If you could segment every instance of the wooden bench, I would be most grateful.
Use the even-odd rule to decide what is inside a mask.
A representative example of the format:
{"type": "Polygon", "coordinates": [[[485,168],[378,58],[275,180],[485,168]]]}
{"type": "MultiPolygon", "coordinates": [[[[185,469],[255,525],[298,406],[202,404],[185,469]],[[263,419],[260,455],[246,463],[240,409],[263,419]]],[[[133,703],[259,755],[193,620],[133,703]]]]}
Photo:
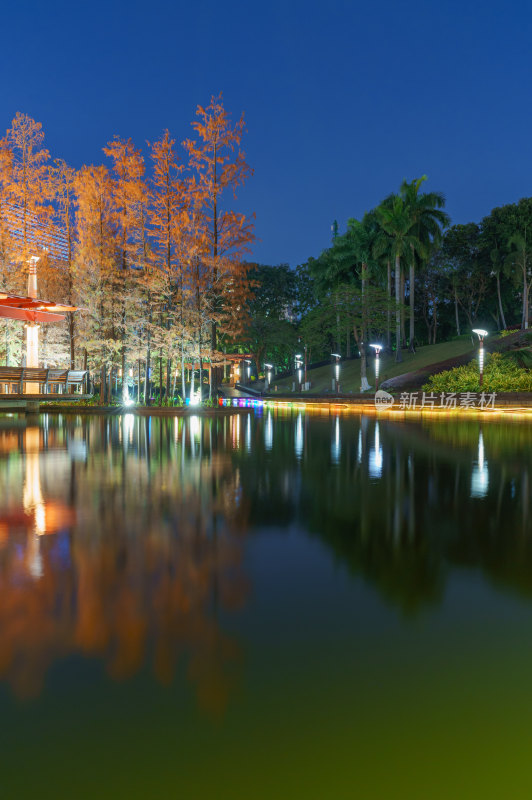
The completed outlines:
{"type": "Polygon", "coordinates": [[[48,385],[57,387],[57,392],[63,393],[76,388],[79,390],[83,389],[87,373],[85,370],[68,370],[48,369],[48,385]]]}
{"type": "Polygon", "coordinates": [[[42,387],[45,394],[52,393],[49,387],[56,386],[56,393],[68,392],[69,389],[75,389],[82,390],[87,372],[83,370],[69,370],[51,369],[36,367],[0,367],[0,393],[24,394],[24,383],[37,383],[42,387]]]}
{"type": "Polygon", "coordinates": [[[20,394],[23,392],[22,380],[23,370],[22,368],[8,367],[0,367],[0,391],[3,393],[12,393],[12,392],[20,394]]]}

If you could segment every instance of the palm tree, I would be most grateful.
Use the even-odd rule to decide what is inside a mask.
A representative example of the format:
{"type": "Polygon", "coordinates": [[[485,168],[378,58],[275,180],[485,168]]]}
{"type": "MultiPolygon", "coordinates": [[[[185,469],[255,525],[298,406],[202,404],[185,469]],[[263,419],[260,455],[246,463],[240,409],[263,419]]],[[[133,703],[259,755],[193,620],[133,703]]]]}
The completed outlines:
{"type": "Polygon", "coordinates": [[[514,277],[518,283],[522,280],[522,329],[528,329],[529,323],[529,294],[532,287],[531,269],[532,259],[532,253],[530,245],[527,239],[527,230],[525,225],[523,233],[517,232],[509,238],[507,245],[509,252],[505,260],[505,266],[510,274],[515,270],[514,277]]]}
{"type": "Polygon", "coordinates": [[[491,273],[496,279],[499,313],[502,324],[502,328],[506,330],[506,322],[502,302],[501,294],[500,277],[504,267],[504,259],[498,246],[497,246],[490,251],[490,257],[493,267],[491,273]]]}
{"type": "MultiPolygon", "coordinates": [[[[391,263],[394,259],[393,250],[394,239],[380,225],[379,219],[376,210],[372,212],[378,226],[375,236],[373,251],[373,255],[374,259],[386,276],[386,289],[388,302],[386,332],[386,345],[389,352],[392,350],[391,338],[392,292],[392,274],[391,263]]],[[[390,195],[382,201],[381,206],[391,206],[394,195],[390,195]]]]}
{"type": "MultiPolygon", "coordinates": [[[[392,239],[392,251],[395,263],[396,332],[396,362],[402,362],[401,347],[401,300],[400,296],[401,278],[401,258],[409,257],[412,253],[423,255],[425,251],[421,242],[414,233],[415,220],[412,214],[411,209],[401,195],[394,195],[376,209],[377,218],[384,232],[390,235],[392,239]]],[[[378,254],[385,245],[385,239],[381,237],[376,244],[376,254],[378,254]]]]}
{"type": "MultiPolygon", "coordinates": [[[[409,182],[403,180],[400,189],[400,195],[408,209],[412,220],[412,227],[411,232],[422,245],[424,255],[421,260],[427,259],[432,249],[441,242],[442,234],[442,229],[450,223],[450,217],[442,210],[445,204],[445,198],[443,194],[438,192],[420,193],[420,188],[428,176],[423,176],[409,182]]],[[[414,299],[416,252],[411,247],[410,260],[409,293],[410,313],[410,327],[409,344],[410,350],[414,352],[415,326],[414,299]]]]}
{"type": "Polygon", "coordinates": [[[368,305],[368,284],[370,273],[374,265],[374,247],[378,230],[378,223],[374,212],[364,214],[363,220],[349,219],[347,235],[350,241],[354,257],[360,268],[362,310],[360,352],[361,356],[361,392],[367,391],[370,387],[367,378],[367,341],[369,312],[368,305]]]}

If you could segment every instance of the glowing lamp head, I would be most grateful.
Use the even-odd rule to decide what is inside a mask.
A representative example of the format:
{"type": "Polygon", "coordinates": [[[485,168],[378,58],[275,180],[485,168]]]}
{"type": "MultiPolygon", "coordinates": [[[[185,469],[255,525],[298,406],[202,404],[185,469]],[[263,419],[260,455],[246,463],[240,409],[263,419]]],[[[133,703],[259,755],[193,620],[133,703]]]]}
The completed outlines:
{"type": "Polygon", "coordinates": [[[340,360],[341,358],[341,354],[335,353],[331,353],[331,356],[337,358],[335,359],[340,360]]]}
{"type": "Polygon", "coordinates": [[[473,333],[477,334],[479,338],[479,340],[482,344],[484,338],[488,335],[487,331],[483,329],[473,329],[473,333]]]}
{"type": "Polygon", "coordinates": [[[382,345],[380,344],[370,344],[370,348],[371,347],[374,349],[376,357],[377,355],[377,358],[382,350],[382,345]]]}

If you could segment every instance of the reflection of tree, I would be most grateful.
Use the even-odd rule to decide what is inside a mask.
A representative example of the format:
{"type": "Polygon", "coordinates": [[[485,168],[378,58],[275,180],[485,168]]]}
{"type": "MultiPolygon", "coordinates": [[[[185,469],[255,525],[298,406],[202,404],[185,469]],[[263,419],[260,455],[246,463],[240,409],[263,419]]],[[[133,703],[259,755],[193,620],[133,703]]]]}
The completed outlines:
{"type": "Polygon", "coordinates": [[[323,539],[350,571],[375,584],[383,596],[408,613],[441,599],[449,571],[458,564],[482,568],[491,579],[527,593],[532,593],[532,553],[528,540],[531,457],[527,445],[531,434],[526,425],[444,421],[397,424],[389,421],[347,416],[337,418],[306,415],[303,451],[299,459],[294,452],[295,417],[277,415],[273,425],[273,447],[270,452],[262,447],[263,438],[258,430],[252,457],[241,451],[235,456],[241,468],[244,492],[250,499],[250,522],[263,525],[264,519],[287,525],[297,522],[323,539]],[[472,497],[472,473],[477,462],[481,431],[487,460],[484,468],[489,476],[485,497],[472,497]],[[282,517],[276,520],[273,511],[280,496],[282,507],[282,517]]]}
{"type": "MultiPolygon", "coordinates": [[[[96,418],[82,432],[89,445],[85,461],[71,462],[61,481],[49,481],[58,457],[57,451],[40,454],[41,494],[45,507],[76,497],[77,516],[68,518],[57,535],[37,537],[27,515],[13,518],[13,497],[22,505],[24,475],[30,465],[35,482],[35,464],[21,442],[19,455],[10,452],[11,468],[10,516],[6,516],[6,534],[0,541],[0,672],[21,696],[38,694],[47,668],[59,658],[78,652],[103,659],[112,678],[123,679],[135,674],[148,660],[160,682],[171,683],[180,657],[187,660],[189,678],[195,683],[200,704],[212,714],[224,711],[242,657],[238,643],[221,629],[219,611],[240,608],[249,589],[241,568],[241,534],[246,524],[246,505],[240,497],[239,479],[222,447],[230,432],[218,421],[190,425],[188,420],[152,421],[96,418]],[[40,550],[40,579],[29,567],[36,540],[40,550]]],[[[57,447],[65,441],[49,431],[48,436],[57,447]]],[[[70,435],[79,436],[79,428],[72,427],[70,435]]],[[[63,431],[69,444],[69,425],[63,431]]]]}

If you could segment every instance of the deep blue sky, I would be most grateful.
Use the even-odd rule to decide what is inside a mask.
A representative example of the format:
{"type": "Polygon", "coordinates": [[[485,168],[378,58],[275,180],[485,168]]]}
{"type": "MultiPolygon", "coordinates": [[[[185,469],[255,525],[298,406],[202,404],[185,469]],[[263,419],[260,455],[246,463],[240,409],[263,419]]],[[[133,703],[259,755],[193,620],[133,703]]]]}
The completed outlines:
{"type": "Polygon", "coordinates": [[[0,82],[0,131],[6,130],[16,111],[22,111],[42,122],[49,150],[76,166],[105,160],[100,148],[116,133],[142,146],[168,128],[179,142],[188,136],[196,107],[221,91],[234,119],[244,110],[248,129],[243,145],[255,174],[237,198],[240,210],[257,212],[254,258],[264,263],[300,263],[329,245],[331,223],[336,217],[342,230],[348,217],[361,215],[398,187],[401,179],[428,174],[427,188],[445,192],[453,222],[477,221],[493,207],[532,194],[532,5],[528,2],[429,0],[422,2],[337,0],[268,2],[220,0],[179,0],[63,2],[4,3],[0,82]]]}

